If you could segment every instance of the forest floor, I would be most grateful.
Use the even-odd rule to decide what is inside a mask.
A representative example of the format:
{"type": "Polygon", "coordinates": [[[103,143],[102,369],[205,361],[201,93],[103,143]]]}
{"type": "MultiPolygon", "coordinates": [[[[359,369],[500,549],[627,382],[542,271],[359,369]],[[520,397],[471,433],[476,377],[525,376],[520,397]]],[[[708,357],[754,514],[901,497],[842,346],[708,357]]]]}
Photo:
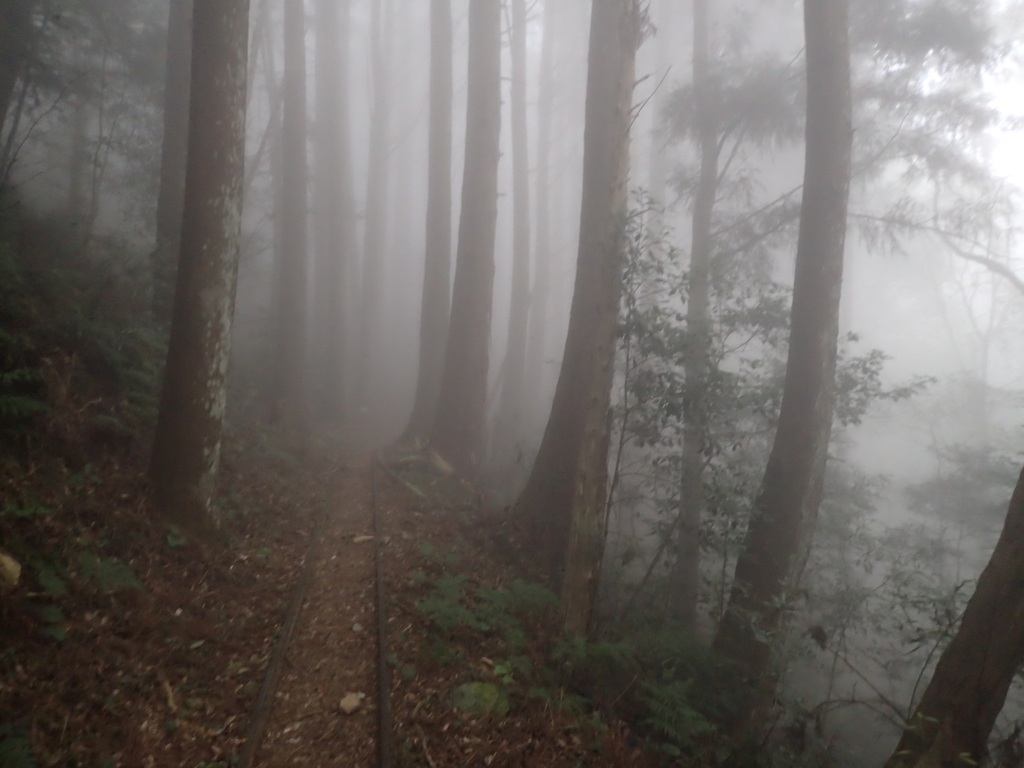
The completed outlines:
{"type": "Polygon", "coordinates": [[[71,474],[59,463],[28,467],[13,460],[0,461],[0,541],[24,566],[20,585],[0,601],[0,765],[226,768],[239,762],[273,652],[308,557],[308,581],[254,765],[373,766],[378,763],[379,710],[375,546],[380,545],[385,577],[394,766],[611,766],[643,764],[639,751],[628,745],[626,728],[567,689],[552,663],[559,641],[551,632],[555,598],[523,577],[514,530],[503,516],[486,512],[470,488],[419,453],[394,451],[380,463],[367,452],[344,452],[268,436],[254,427],[228,431],[219,494],[225,541],[206,545],[149,518],[139,461],[114,453],[71,474]],[[378,543],[372,538],[375,502],[384,534],[378,543]]]}

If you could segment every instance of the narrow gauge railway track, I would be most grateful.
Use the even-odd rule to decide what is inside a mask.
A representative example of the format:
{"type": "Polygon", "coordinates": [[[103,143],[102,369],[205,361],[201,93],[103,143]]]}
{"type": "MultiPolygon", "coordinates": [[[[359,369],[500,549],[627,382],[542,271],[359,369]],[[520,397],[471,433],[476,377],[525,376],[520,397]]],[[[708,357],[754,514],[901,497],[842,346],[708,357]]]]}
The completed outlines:
{"type": "MultiPolygon", "coordinates": [[[[321,552],[321,543],[331,515],[331,507],[329,501],[316,523],[304,556],[302,566],[286,611],[285,618],[268,662],[255,704],[251,712],[238,764],[239,768],[255,768],[260,747],[264,741],[288,652],[313,576],[316,563],[321,552]]],[[[394,740],[390,674],[388,665],[387,598],[383,567],[382,546],[384,536],[378,494],[378,464],[386,469],[379,455],[375,455],[370,463],[371,499],[372,510],[378,654],[377,658],[378,716],[378,768],[394,768],[394,740]]]]}

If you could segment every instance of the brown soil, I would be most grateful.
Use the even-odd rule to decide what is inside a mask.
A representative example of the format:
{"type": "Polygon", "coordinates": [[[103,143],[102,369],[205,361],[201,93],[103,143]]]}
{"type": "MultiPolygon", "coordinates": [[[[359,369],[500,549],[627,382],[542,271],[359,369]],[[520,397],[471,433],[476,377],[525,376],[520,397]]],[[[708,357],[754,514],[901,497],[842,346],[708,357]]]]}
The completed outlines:
{"type": "Polygon", "coordinates": [[[296,630],[286,654],[287,662],[256,765],[272,768],[287,766],[346,766],[368,768],[377,764],[377,682],[375,581],[371,489],[366,459],[351,462],[332,493],[323,533],[312,550],[312,574],[296,630]],[[347,715],[339,705],[351,693],[360,698],[357,708],[347,715]]]}
{"type": "MultiPolygon", "coordinates": [[[[418,604],[429,591],[432,581],[444,572],[464,577],[468,589],[502,588],[523,575],[530,558],[521,551],[515,529],[503,514],[482,511],[478,497],[459,481],[432,468],[417,467],[409,455],[393,452],[388,475],[378,480],[380,506],[388,536],[384,549],[390,608],[389,629],[393,657],[392,684],[396,748],[400,766],[486,766],[605,767],[646,765],[644,756],[627,743],[625,726],[613,718],[594,718],[595,713],[570,709],[571,693],[552,681],[527,680],[517,671],[507,678],[500,668],[510,650],[497,633],[456,631],[448,635],[437,631],[418,604]],[[480,681],[497,686],[509,700],[508,713],[475,718],[453,707],[453,693],[460,684],[480,681]]],[[[543,614],[523,620],[528,637],[525,650],[515,652],[538,668],[544,665],[554,640],[550,632],[553,615],[543,614]]]]}
{"type": "MultiPolygon", "coordinates": [[[[533,681],[499,670],[510,651],[496,633],[457,630],[446,636],[430,620],[419,604],[443,573],[458,574],[470,589],[506,586],[523,571],[513,531],[503,516],[482,513],[477,497],[458,479],[409,455],[394,453],[385,471],[366,454],[342,460],[290,452],[254,431],[230,435],[223,464],[221,498],[231,545],[225,548],[180,541],[146,514],[141,474],[110,463],[92,468],[95,479],[74,487],[67,479],[51,483],[53,515],[30,519],[0,518],[0,542],[28,563],[28,552],[49,552],[63,564],[64,595],[40,586],[38,570],[28,566],[21,586],[0,604],[0,729],[30,739],[40,766],[227,768],[237,759],[277,636],[308,551],[310,578],[256,762],[256,766],[378,766],[377,624],[372,511],[374,471],[384,536],[381,544],[387,595],[396,766],[644,766],[640,753],[627,744],[626,729],[609,716],[596,716],[552,679],[533,681]],[[85,582],[76,563],[83,550],[119,560],[132,569],[142,589],[103,592],[85,582]],[[466,682],[494,683],[508,700],[508,712],[475,718],[453,707],[454,689],[466,682]],[[65,639],[48,638],[41,608],[60,607],[65,639]],[[364,694],[353,713],[342,712],[343,698],[364,694]]],[[[539,670],[545,665],[553,643],[550,613],[523,618],[528,640],[517,653],[539,670]]],[[[25,499],[24,470],[5,464],[0,493],[4,499],[25,499]]]]}
{"type": "Polygon", "coordinates": [[[46,507],[47,514],[33,517],[0,516],[0,543],[24,564],[20,586],[0,602],[0,739],[29,739],[40,766],[215,766],[238,753],[275,633],[279,628],[317,513],[323,508],[333,472],[330,460],[299,460],[278,445],[253,432],[229,434],[223,452],[220,495],[229,545],[204,546],[157,523],[147,514],[139,459],[108,455],[76,475],[68,472],[62,462],[27,467],[11,460],[0,461],[0,508],[46,507]],[[141,587],[104,588],[85,577],[89,557],[125,564],[141,587]],[[46,569],[60,580],[55,584],[42,576],[46,569]]]}

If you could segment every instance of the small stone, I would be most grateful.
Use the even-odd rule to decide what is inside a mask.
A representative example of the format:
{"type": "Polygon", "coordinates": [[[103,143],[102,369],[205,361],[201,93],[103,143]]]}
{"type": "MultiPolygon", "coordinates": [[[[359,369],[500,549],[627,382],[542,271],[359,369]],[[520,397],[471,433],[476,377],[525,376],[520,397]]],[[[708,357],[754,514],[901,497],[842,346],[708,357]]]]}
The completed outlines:
{"type": "Polygon", "coordinates": [[[365,696],[363,692],[349,692],[339,701],[339,707],[344,714],[349,715],[353,714],[360,706],[365,696]]]}
{"type": "Polygon", "coordinates": [[[506,695],[494,684],[482,682],[472,682],[458,686],[453,693],[453,704],[456,709],[466,713],[473,717],[480,718],[493,715],[499,717],[503,717],[509,712],[509,701],[506,695]]]}
{"type": "Polygon", "coordinates": [[[6,552],[0,549],[0,593],[12,591],[18,584],[20,578],[21,568],[21,564],[6,552]]]}
{"type": "Polygon", "coordinates": [[[362,632],[364,631],[364,627],[359,623],[355,623],[352,628],[354,632],[362,632]]]}
{"type": "Polygon", "coordinates": [[[360,544],[372,541],[374,537],[369,535],[358,535],[353,538],[352,543],[355,544],[360,544]]]}

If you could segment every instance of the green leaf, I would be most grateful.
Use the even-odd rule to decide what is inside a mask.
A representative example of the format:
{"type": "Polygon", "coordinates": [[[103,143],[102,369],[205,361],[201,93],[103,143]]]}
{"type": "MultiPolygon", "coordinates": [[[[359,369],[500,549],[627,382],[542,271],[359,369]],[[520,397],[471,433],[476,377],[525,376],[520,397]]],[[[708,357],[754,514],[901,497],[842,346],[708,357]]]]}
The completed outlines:
{"type": "Polygon", "coordinates": [[[135,590],[141,590],[143,587],[129,567],[116,558],[97,558],[94,554],[86,552],[79,557],[82,578],[87,582],[94,583],[97,588],[104,592],[117,592],[135,590]]]}
{"type": "Polygon", "coordinates": [[[66,618],[62,610],[57,605],[47,605],[40,609],[40,615],[45,622],[53,624],[63,622],[66,618]]]}
{"type": "Polygon", "coordinates": [[[67,593],[67,588],[66,584],[56,573],[51,567],[47,566],[37,567],[37,576],[40,587],[46,592],[53,595],[63,595],[67,593]]]}
{"type": "MultiPolygon", "coordinates": [[[[40,614],[46,625],[42,631],[43,636],[61,642],[66,639],[67,635],[66,628],[62,625],[66,618],[63,612],[58,606],[52,605],[48,605],[40,609],[40,614]]],[[[4,765],[1,761],[0,765],[4,765]]]]}
{"type": "Polygon", "coordinates": [[[63,642],[67,636],[67,632],[64,626],[60,624],[50,624],[45,627],[42,632],[43,635],[58,642],[63,642]]]}
{"type": "Polygon", "coordinates": [[[185,546],[187,542],[187,538],[182,534],[180,528],[173,524],[168,526],[168,532],[166,538],[167,545],[171,548],[179,548],[185,546]]]}
{"type": "Polygon", "coordinates": [[[38,768],[38,764],[35,759],[31,742],[28,737],[11,735],[9,726],[0,726],[0,766],[7,768],[38,768]]]}

